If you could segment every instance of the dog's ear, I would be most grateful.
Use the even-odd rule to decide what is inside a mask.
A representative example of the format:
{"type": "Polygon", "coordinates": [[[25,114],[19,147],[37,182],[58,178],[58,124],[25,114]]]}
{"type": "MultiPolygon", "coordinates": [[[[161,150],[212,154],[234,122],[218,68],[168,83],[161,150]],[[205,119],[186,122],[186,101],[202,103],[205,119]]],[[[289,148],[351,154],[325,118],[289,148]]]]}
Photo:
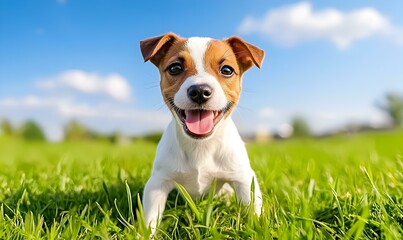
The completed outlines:
{"type": "Polygon", "coordinates": [[[235,36],[229,38],[225,40],[231,47],[234,53],[241,68],[241,71],[244,72],[250,68],[253,64],[260,68],[262,64],[264,57],[264,51],[246,42],[240,38],[235,36]]]}
{"type": "Polygon", "coordinates": [[[158,66],[160,61],[166,52],[178,38],[180,37],[173,33],[167,33],[167,34],[160,36],[147,39],[140,41],[140,46],[141,52],[145,62],[149,60],[155,65],[158,66]]]}

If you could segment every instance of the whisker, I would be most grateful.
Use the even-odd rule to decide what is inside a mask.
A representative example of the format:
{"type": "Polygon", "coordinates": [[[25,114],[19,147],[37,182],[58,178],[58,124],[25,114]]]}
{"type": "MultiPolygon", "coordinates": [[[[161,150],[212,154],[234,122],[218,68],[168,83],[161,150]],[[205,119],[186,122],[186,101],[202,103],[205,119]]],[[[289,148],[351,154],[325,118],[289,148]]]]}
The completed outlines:
{"type": "Polygon", "coordinates": [[[145,86],[146,89],[152,89],[156,88],[160,86],[159,83],[157,83],[153,82],[155,83],[150,83],[145,86]]]}
{"type": "Polygon", "coordinates": [[[247,120],[244,113],[243,115],[240,110],[240,109],[245,110],[251,113],[253,113],[253,110],[250,108],[240,105],[238,105],[237,108],[234,109],[234,115],[237,114],[235,115],[243,121],[247,120]]]}
{"type": "Polygon", "coordinates": [[[243,94],[256,94],[257,92],[258,91],[254,88],[247,88],[243,87],[242,90],[243,94]]]}
{"type": "Polygon", "coordinates": [[[250,112],[253,112],[253,109],[250,108],[242,105],[238,105],[237,108],[239,109],[246,110],[250,112]]]}
{"type": "Polygon", "coordinates": [[[164,102],[162,103],[156,104],[153,108],[157,111],[162,111],[166,105],[164,102]]]}

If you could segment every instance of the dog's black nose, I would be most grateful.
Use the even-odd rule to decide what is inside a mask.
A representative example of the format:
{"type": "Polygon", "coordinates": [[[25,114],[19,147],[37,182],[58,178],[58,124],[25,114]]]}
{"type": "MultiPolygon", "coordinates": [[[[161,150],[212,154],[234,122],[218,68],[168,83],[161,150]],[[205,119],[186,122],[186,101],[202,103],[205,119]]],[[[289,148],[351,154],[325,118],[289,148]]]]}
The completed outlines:
{"type": "Polygon", "coordinates": [[[212,96],[212,89],[209,85],[205,84],[202,84],[198,85],[193,85],[188,88],[187,93],[189,99],[196,103],[201,104],[207,102],[212,96]]]}

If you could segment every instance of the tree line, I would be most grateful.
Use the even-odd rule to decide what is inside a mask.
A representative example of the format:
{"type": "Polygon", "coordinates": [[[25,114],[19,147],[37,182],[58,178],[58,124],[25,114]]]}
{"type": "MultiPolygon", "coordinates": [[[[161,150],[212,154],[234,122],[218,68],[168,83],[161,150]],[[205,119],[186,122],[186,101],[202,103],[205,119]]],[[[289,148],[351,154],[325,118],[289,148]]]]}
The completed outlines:
{"type": "MultiPolygon", "coordinates": [[[[123,135],[119,133],[121,132],[116,131],[110,134],[103,134],[96,131],[92,130],[83,124],[76,120],[72,120],[66,124],[64,128],[64,141],[85,140],[102,140],[109,141],[113,143],[120,141],[123,135]]],[[[0,133],[6,136],[18,138],[28,141],[45,141],[47,140],[43,130],[39,124],[33,120],[28,120],[23,123],[20,127],[14,127],[9,120],[3,119],[0,124],[0,133]]]]}

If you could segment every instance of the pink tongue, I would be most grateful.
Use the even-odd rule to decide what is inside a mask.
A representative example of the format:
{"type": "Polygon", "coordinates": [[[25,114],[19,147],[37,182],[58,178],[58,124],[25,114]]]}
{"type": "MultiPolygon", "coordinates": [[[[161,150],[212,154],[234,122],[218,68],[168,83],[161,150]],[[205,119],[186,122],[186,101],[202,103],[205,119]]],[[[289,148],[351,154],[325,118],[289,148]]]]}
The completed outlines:
{"type": "Polygon", "coordinates": [[[213,111],[207,111],[189,110],[185,110],[186,119],[185,122],[188,129],[190,131],[195,134],[199,135],[208,133],[212,130],[213,126],[214,115],[213,111]]]}

